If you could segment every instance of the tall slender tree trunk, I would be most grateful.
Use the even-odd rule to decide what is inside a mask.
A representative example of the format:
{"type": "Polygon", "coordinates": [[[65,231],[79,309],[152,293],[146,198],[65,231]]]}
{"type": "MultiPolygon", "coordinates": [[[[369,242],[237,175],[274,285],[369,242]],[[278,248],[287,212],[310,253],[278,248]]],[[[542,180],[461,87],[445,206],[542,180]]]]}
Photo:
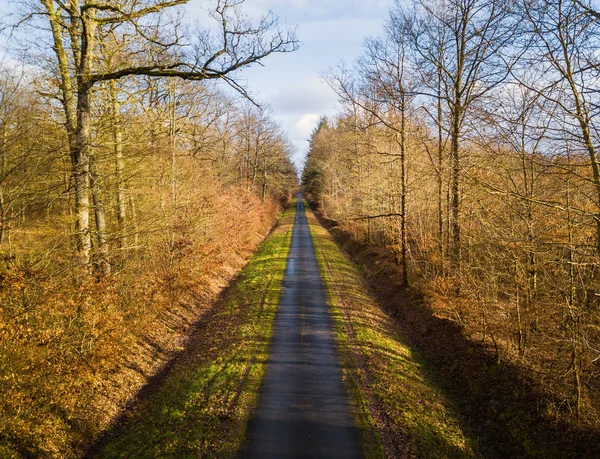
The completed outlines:
{"type": "Polygon", "coordinates": [[[72,153],[73,182],[74,190],[74,202],[76,218],[77,260],[79,265],[89,272],[92,246],[90,227],[90,181],[89,146],[88,142],[90,127],[90,94],[91,86],[87,84],[80,84],[78,93],[77,106],[76,147],[72,153]]]}
{"type": "Polygon", "coordinates": [[[462,255],[461,246],[460,208],[460,143],[459,139],[460,133],[460,124],[461,110],[460,103],[455,103],[452,115],[451,142],[452,164],[451,194],[452,198],[452,255],[453,267],[457,272],[454,274],[459,274],[461,269],[461,259],[462,255]]]}
{"type": "Polygon", "coordinates": [[[523,329],[520,302],[519,287],[517,283],[516,307],[517,322],[518,332],[517,331],[518,337],[518,355],[522,358],[525,353],[525,333],[523,329]]]}
{"type": "Polygon", "coordinates": [[[171,170],[170,179],[171,201],[172,208],[174,219],[176,218],[177,214],[178,199],[177,184],[178,177],[176,153],[176,112],[175,89],[170,81],[168,90],[169,92],[169,138],[170,160],[170,166],[171,170]]]}
{"type": "Polygon", "coordinates": [[[437,89],[438,93],[437,104],[438,151],[437,160],[437,186],[438,200],[437,204],[438,210],[437,220],[438,226],[439,253],[440,259],[440,273],[444,276],[445,264],[444,223],[443,216],[444,199],[443,178],[443,154],[444,150],[443,139],[443,116],[441,92],[441,70],[438,68],[438,84],[437,89]]]}
{"type": "Polygon", "coordinates": [[[178,176],[176,152],[176,105],[175,94],[176,90],[174,86],[173,82],[169,81],[168,87],[169,101],[169,142],[170,164],[170,195],[171,213],[165,212],[166,217],[172,219],[166,223],[170,229],[169,236],[170,237],[169,244],[170,249],[169,266],[173,267],[175,263],[175,247],[177,238],[178,216],[178,176]]]}
{"type": "Polygon", "coordinates": [[[4,183],[6,167],[6,136],[7,134],[6,123],[3,119],[0,128],[0,248],[1,250],[7,225],[6,211],[4,197],[4,183]]]}
{"type": "Polygon", "coordinates": [[[79,240],[78,257],[81,264],[90,270],[91,248],[90,207],[90,193],[92,196],[97,232],[97,240],[99,259],[99,267],[101,272],[107,274],[111,270],[107,258],[107,246],[104,207],[102,201],[97,172],[90,143],[91,117],[91,96],[93,83],[88,76],[92,69],[92,54],[95,44],[95,29],[96,25],[92,10],[88,10],[82,13],[81,28],[71,33],[72,40],[80,33],[81,40],[81,47],[75,50],[75,56],[79,58],[77,77],[77,103],[76,146],[74,158],[75,193],[79,240]]]}
{"type": "MultiPolygon", "coordinates": [[[[438,197],[437,208],[438,237],[439,243],[440,271],[441,275],[445,275],[446,268],[445,263],[447,247],[444,231],[444,175],[443,158],[444,154],[443,117],[443,88],[442,86],[444,74],[441,66],[437,66],[436,77],[436,89],[437,117],[436,121],[437,125],[437,145],[438,149],[437,153],[437,191],[438,197]]],[[[438,39],[437,55],[440,60],[444,54],[444,45],[445,41],[443,27],[438,27],[438,39]]],[[[442,9],[446,3],[442,0],[442,9]]]]}
{"type": "MultiPolygon", "coordinates": [[[[574,245],[573,223],[571,211],[571,188],[569,175],[566,182],[566,198],[568,225],[568,245],[569,249],[568,258],[569,282],[569,292],[567,300],[568,313],[566,318],[568,331],[570,335],[571,353],[571,369],[573,373],[573,380],[575,392],[575,403],[577,421],[580,419],[582,398],[582,383],[581,379],[582,367],[580,343],[580,325],[579,316],[576,303],[575,272],[574,245]]],[[[570,156],[568,151],[568,158],[570,164],[570,156]]]]}
{"type": "Polygon", "coordinates": [[[535,188],[534,169],[535,160],[533,156],[526,153],[525,148],[526,143],[525,134],[526,127],[523,119],[522,124],[521,155],[525,193],[528,198],[525,203],[526,208],[527,240],[529,246],[526,253],[527,279],[527,286],[526,305],[529,309],[533,302],[533,298],[537,289],[537,278],[536,255],[534,248],[535,238],[535,224],[534,217],[533,200],[536,190],[535,188]]]}
{"type": "Polygon", "coordinates": [[[117,187],[116,200],[116,207],[117,222],[119,234],[118,241],[119,248],[122,250],[127,246],[126,221],[126,201],[124,177],[125,163],[124,165],[121,123],[120,105],[115,81],[111,80],[109,84],[109,93],[111,106],[113,143],[115,166],[115,175],[117,187]]]}
{"type": "Polygon", "coordinates": [[[111,268],[108,259],[108,247],[106,227],[106,220],[105,211],[102,193],[102,188],[99,182],[97,167],[94,154],[90,151],[89,155],[90,179],[90,184],[94,213],[96,229],[98,264],[99,271],[104,275],[110,274],[111,268]]]}
{"type": "Polygon", "coordinates": [[[131,219],[131,223],[133,238],[133,243],[135,249],[139,246],[139,231],[137,213],[137,208],[134,196],[130,190],[129,196],[129,200],[131,219]]]}
{"type": "Polygon", "coordinates": [[[267,175],[266,164],[263,171],[263,175],[262,194],[262,202],[264,203],[266,199],[267,189],[267,175]]]}
{"type": "Polygon", "coordinates": [[[400,139],[401,173],[401,247],[402,278],[404,287],[408,287],[409,285],[407,251],[407,208],[406,204],[407,186],[406,155],[406,121],[405,117],[406,113],[406,102],[404,92],[401,97],[401,120],[400,139]]]}

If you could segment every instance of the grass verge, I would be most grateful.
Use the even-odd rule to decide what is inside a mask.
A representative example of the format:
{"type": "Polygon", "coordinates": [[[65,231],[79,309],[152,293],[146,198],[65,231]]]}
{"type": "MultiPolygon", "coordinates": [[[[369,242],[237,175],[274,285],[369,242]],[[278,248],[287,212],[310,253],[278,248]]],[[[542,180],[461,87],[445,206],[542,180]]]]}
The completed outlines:
{"type": "Polygon", "coordinates": [[[367,458],[392,457],[463,458],[477,457],[476,443],[468,437],[462,428],[463,422],[451,405],[436,387],[423,360],[398,331],[393,319],[370,296],[363,282],[360,270],[339,248],[328,231],[320,225],[313,213],[306,207],[313,242],[335,321],[337,339],[347,382],[354,404],[367,458]]]}
{"type": "Polygon", "coordinates": [[[143,458],[166,457],[234,457],[243,441],[250,411],[256,403],[261,381],[264,373],[277,305],[291,239],[295,210],[295,200],[290,205],[271,234],[260,246],[247,265],[213,308],[205,314],[185,347],[167,368],[150,383],[121,419],[88,452],[87,457],[107,458],[130,457],[143,458]]]}

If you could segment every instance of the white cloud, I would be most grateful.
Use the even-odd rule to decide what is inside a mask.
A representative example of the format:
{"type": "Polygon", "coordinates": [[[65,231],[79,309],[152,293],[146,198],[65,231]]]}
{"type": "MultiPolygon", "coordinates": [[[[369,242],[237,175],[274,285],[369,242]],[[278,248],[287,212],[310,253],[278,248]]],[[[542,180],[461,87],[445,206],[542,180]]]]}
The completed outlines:
{"type": "MultiPolygon", "coordinates": [[[[295,124],[294,127],[296,131],[300,138],[309,139],[310,135],[317,125],[321,115],[316,113],[309,113],[301,116],[295,124]]],[[[299,137],[293,136],[297,138],[299,137]]]]}

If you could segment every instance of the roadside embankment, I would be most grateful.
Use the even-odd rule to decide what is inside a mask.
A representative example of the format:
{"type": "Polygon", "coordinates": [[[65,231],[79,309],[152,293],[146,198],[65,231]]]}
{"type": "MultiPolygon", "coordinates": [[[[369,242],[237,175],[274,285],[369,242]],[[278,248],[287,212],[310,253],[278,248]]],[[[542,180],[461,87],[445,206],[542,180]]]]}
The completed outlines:
{"type": "Polygon", "coordinates": [[[88,457],[234,457],[243,440],[250,410],[254,406],[265,367],[275,312],[277,307],[293,226],[295,202],[292,202],[271,234],[259,247],[256,253],[210,311],[205,313],[183,349],[167,368],[148,385],[131,408],[90,452],[88,457]]]}

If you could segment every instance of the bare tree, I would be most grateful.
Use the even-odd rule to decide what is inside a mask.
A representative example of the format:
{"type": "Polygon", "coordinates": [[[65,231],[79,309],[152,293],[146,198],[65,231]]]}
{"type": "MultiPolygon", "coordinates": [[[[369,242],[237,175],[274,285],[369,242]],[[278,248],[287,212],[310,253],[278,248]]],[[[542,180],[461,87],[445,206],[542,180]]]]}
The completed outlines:
{"type": "Polygon", "coordinates": [[[392,211],[378,215],[361,216],[358,218],[387,218],[400,217],[400,260],[403,271],[403,285],[408,286],[409,282],[407,254],[408,250],[407,235],[407,183],[408,179],[407,160],[407,124],[410,114],[411,103],[416,93],[416,80],[410,78],[410,64],[407,59],[405,23],[395,20],[388,24],[385,39],[368,40],[365,46],[365,54],[359,61],[357,67],[358,81],[353,81],[342,69],[341,74],[330,76],[331,85],[342,99],[348,101],[369,113],[382,125],[394,132],[398,150],[397,156],[392,152],[392,161],[398,160],[400,164],[400,212],[392,211]]]}
{"type": "Polygon", "coordinates": [[[443,91],[441,96],[448,108],[449,119],[447,128],[450,140],[451,200],[452,259],[456,268],[461,269],[461,162],[462,148],[461,143],[465,135],[465,122],[474,103],[483,98],[507,77],[508,71],[499,56],[511,37],[511,25],[507,23],[508,3],[495,0],[447,0],[442,3],[420,0],[415,3],[415,12],[406,14],[399,3],[392,16],[393,20],[408,23],[407,34],[417,59],[417,68],[429,69],[426,73],[441,76],[441,82],[433,78],[431,91],[424,94],[436,100],[440,99],[440,85],[443,91]]]}
{"type": "Polygon", "coordinates": [[[557,107],[565,117],[565,128],[568,135],[574,139],[587,153],[594,186],[596,190],[596,210],[593,215],[596,227],[596,251],[600,255],[600,163],[597,146],[599,141],[598,109],[600,101],[600,63],[597,56],[597,51],[600,44],[600,18],[588,2],[559,0],[555,1],[538,0],[533,2],[522,2],[520,12],[527,22],[523,31],[524,35],[522,46],[525,51],[520,68],[537,68],[539,77],[535,84],[525,80],[517,70],[513,72],[518,81],[557,107]]]}
{"type": "Polygon", "coordinates": [[[196,81],[213,79],[222,80],[244,94],[246,90],[233,79],[235,71],[261,61],[272,53],[293,51],[298,44],[292,32],[280,32],[275,18],[269,15],[254,24],[241,13],[240,2],[221,0],[216,2],[213,15],[221,27],[218,34],[203,34],[194,46],[186,45],[182,37],[180,24],[176,21],[167,21],[164,16],[168,10],[185,4],[188,0],[174,0],[146,2],[94,2],[90,0],[63,2],[41,0],[42,10],[50,26],[60,77],[61,98],[65,114],[65,124],[69,138],[76,212],[77,260],[84,272],[89,270],[91,249],[90,210],[90,187],[95,206],[101,271],[108,274],[110,267],[106,255],[106,239],[104,232],[103,204],[98,192],[98,178],[94,171],[93,155],[90,146],[91,105],[94,85],[99,82],[117,80],[128,76],[173,77],[196,81]],[[124,46],[131,54],[131,59],[123,59],[115,65],[108,67],[98,63],[101,53],[99,38],[106,35],[102,30],[109,28],[128,42],[124,46]]]}

